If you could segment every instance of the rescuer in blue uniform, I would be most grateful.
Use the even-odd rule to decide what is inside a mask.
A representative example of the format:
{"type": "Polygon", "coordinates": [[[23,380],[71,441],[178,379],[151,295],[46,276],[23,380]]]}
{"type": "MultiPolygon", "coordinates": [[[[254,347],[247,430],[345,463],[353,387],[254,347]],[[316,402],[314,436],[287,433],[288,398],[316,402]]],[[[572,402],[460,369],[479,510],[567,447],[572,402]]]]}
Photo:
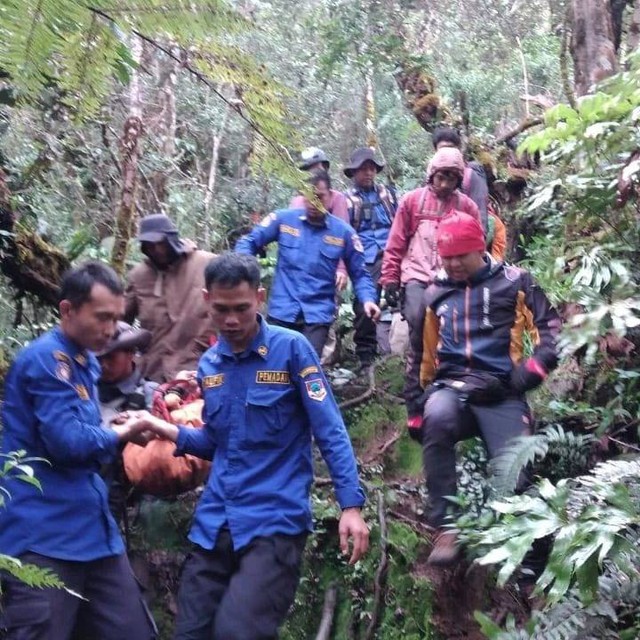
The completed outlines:
{"type": "Polygon", "coordinates": [[[257,260],[250,256],[228,253],[212,260],[205,273],[206,295],[219,341],[201,357],[197,376],[204,396],[203,430],[173,425],[147,414],[143,426],[176,443],[176,455],[190,453],[213,461],[212,471],[197,508],[189,538],[196,546],[184,567],[179,590],[176,640],[274,640],[292,602],[300,576],[300,565],[308,532],[313,528],[309,493],[313,478],[312,435],[329,468],[342,514],[339,525],[340,545],[343,553],[348,553],[348,538],[354,539],[350,562],[355,563],[368,548],[368,529],[359,512],[365,500],[359,481],[354,453],[340,413],[316,355],[308,341],[297,332],[268,324],[257,312],[264,299],[257,260]]]}
{"type": "Polygon", "coordinates": [[[336,275],[340,260],[344,261],[357,298],[362,303],[365,315],[375,320],[381,315],[376,302],[378,297],[376,289],[366,268],[362,244],[354,229],[338,218],[326,213],[331,195],[331,181],[326,171],[321,170],[313,173],[309,180],[324,210],[318,208],[305,198],[306,208],[280,210],[269,214],[252,231],[237,242],[235,250],[240,253],[255,255],[264,247],[274,241],[278,241],[278,259],[272,288],[270,293],[268,322],[300,331],[308,338],[319,356],[322,352],[330,326],[335,317],[336,275]]]}
{"type": "Polygon", "coordinates": [[[62,589],[34,589],[10,577],[4,579],[1,628],[6,628],[6,640],[67,640],[73,636],[98,640],[149,639],[154,637],[154,626],[135,582],[118,528],[110,512],[106,487],[99,474],[101,464],[111,462],[119,453],[120,444],[128,440],[143,444],[146,440],[140,425],[128,423],[103,428],[95,386],[101,369],[91,350],[103,349],[115,331],[117,321],[124,309],[124,289],[116,274],[104,264],[88,262],[64,274],[60,296],[60,324],[31,343],[19,353],[7,375],[2,413],[3,433],[2,454],[24,450],[29,458],[45,458],[30,463],[43,490],[14,478],[5,478],[0,488],[8,493],[4,507],[0,512],[0,553],[20,558],[21,562],[51,569],[67,587],[87,599],[83,600],[62,589]]]}

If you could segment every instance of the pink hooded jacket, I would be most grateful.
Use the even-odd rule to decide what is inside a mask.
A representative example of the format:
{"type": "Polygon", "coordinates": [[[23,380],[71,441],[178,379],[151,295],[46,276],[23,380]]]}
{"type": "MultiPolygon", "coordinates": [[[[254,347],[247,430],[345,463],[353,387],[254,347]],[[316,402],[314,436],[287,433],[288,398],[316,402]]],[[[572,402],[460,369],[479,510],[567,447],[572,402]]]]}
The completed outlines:
{"type": "Polygon", "coordinates": [[[406,284],[409,280],[415,280],[425,283],[431,283],[442,264],[437,252],[436,233],[441,220],[455,211],[460,211],[480,220],[480,213],[476,204],[468,197],[457,190],[444,200],[438,198],[431,186],[431,179],[436,171],[445,169],[459,173],[461,183],[465,167],[463,158],[459,150],[452,148],[443,148],[436,152],[427,169],[427,186],[410,191],[401,198],[392,226],[384,254],[380,282],[384,286],[394,283],[406,284]]]}

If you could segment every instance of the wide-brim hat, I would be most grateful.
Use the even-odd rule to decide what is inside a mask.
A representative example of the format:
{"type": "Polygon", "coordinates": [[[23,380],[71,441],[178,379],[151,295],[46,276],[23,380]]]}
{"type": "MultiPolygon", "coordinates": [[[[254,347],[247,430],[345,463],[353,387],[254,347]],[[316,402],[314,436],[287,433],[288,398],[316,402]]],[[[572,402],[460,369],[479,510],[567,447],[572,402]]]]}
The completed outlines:
{"type": "Polygon", "coordinates": [[[368,147],[363,147],[355,150],[352,154],[349,163],[344,167],[343,171],[346,176],[350,178],[354,176],[353,175],[365,162],[370,161],[375,165],[377,173],[378,173],[384,169],[384,163],[379,160],[376,156],[374,150],[368,147]]]}
{"type": "Polygon", "coordinates": [[[169,236],[173,235],[177,236],[178,230],[172,220],[167,216],[163,214],[152,214],[141,218],[137,238],[141,242],[151,242],[153,243],[165,241],[169,236]]]}
{"type": "Polygon", "coordinates": [[[136,350],[143,353],[149,346],[152,338],[151,332],[145,329],[139,328],[134,328],[126,322],[119,321],[117,325],[116,331],[105,348],[95,354],[98,358],[104,356],[118,350],[124,350],[131,351],[136,350]]]}

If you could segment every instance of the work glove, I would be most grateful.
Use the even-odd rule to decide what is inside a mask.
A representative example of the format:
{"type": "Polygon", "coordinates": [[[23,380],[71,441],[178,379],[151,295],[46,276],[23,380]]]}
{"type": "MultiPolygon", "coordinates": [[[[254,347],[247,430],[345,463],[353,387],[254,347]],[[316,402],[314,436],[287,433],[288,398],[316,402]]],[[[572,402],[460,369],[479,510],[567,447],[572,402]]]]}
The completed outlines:
{"type": "Polygon", "coordinates": [[[397,283],[389,283],[385,288],[385,299],[389,307],[393,308],[398,307],[400,300],[400,285],[397,283]]]}
{"type": "Polygon", "coordinates": [[[415,441],[422,444],[423,420],[421,415],[417,415],[415,416],[409,416],[407,419],[407,425],[409,436],[415,441]]]}
{"type": "Polygon", "coordinates": [[[547,373],[543,366],[534,358],[530,358],[519,365],[512,370],[510,380],[512,388],[519,393],[525,393],[530,390],[535,388],[543,382],[547,375],[547,373]]]}

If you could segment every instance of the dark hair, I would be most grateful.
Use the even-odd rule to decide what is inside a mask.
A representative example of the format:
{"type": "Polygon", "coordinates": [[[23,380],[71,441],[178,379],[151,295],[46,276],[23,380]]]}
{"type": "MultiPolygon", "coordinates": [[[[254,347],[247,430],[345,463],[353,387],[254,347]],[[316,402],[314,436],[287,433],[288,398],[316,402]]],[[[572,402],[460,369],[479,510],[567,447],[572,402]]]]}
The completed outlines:
{"type": "Polygon", "coordinates": [[[226,252],[221,255],[211,260],[205,268],[204,276],[206,289],[210,290],[213,285],[220,285],[224,287],[234,287],[239,285],[243,282],[247,282],[251,287],[257,289],[260,285],[260,268],[257,260],[254,256],[232,252],[226,252]]]}
{"type": "Polygon", "coordinates": [[[59,301],[68,300],[74,307],[78,307],[90,300],[93,287],[97,284],[102,285],[115,295],[124,295],[124,287],[122,282],[114,270],[106,264],[95,261],[89,261],[66,271],[63,275],[59,293],[59,301]]]}
{"type": "Polygon", "coordinates": [[[329,174],[326,170],[322,169],[316,169],[310,173],[307,182],[313,186],[317,186],[319,183],[324,182],[327,186],[328,189],[331,189],[331,179],[329,174]]]}
{"type": "Polygon", "coordinates": [[[439,126],[432,132],[432,142],[434,149],[437,149],[439,143],[444,141],[450,143],[460,150],[462,143],[459,132],[454,128],[446,126],[439,126]]]}

